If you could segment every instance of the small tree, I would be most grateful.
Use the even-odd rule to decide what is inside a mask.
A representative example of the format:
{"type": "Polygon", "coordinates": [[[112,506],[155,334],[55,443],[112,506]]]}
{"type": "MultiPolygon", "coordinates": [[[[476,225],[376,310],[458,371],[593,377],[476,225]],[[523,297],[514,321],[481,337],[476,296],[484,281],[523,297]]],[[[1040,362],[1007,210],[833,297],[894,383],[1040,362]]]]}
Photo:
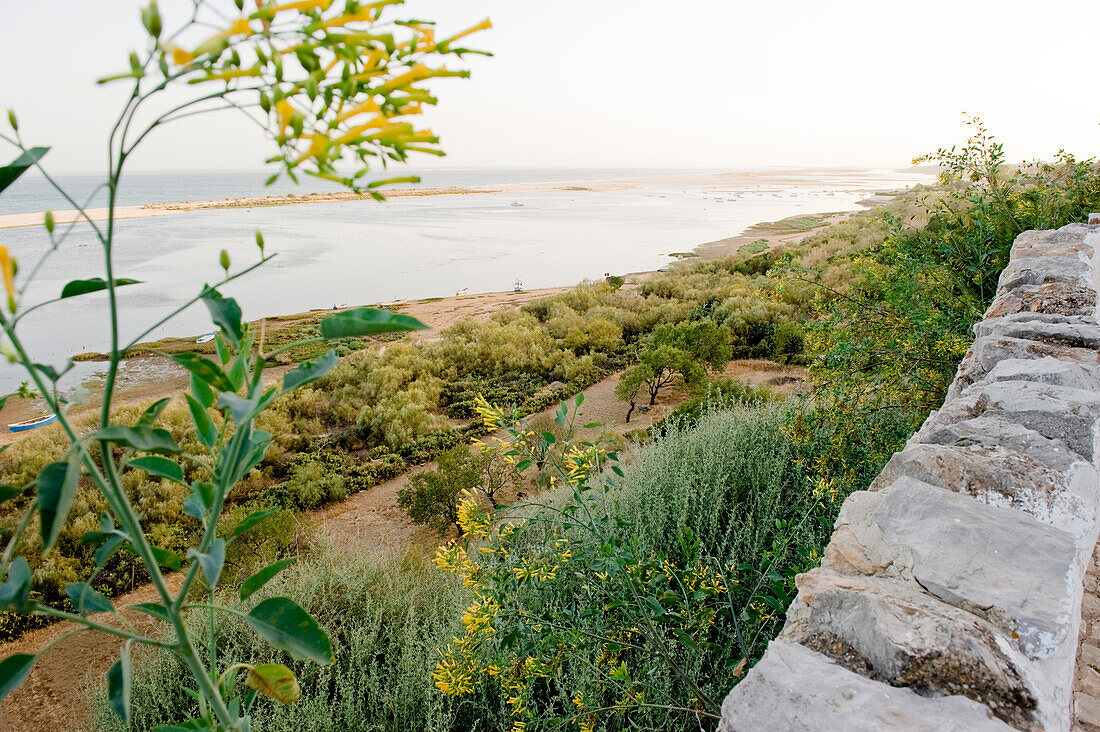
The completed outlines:
{"type": "Polygon", "coordinates": [[[465,491],[471,493],[478,489],[483,473],[480,454],[472,454],[466,445],[460,445],[441,454],[437,461],[437,469],[423,472],[410,476],[410,486],[398,492],[397,504],[408,512],[410,518],[415,524],[431,526],[443,536],[452,525],[458,526],[457,509],[465,491]]]}
{"type": "Polygon", "coordinates": [[[693,390],[701,388],[706,380],[706,367],[716,370],[725,366],[731,358],[729,331],[709,320],[670,325],[662,325],[652,332],[639,356],[639,364],[624,374],[615,390],[616,396],[630,405],[626,418],[627,424],[636,406],[638,395],[645,389],[649,397],[649,405],[653,407],[660,390],[674,383],[681,383],[693,390]]]}
{"type": "Polygon", "coordinates": [[[500,507],[496,499],[497,494],[519,484],[522,479],[522,475],[516,467],[512,456],[507,455],[504,449],[499,445],[484,445],[479,453],[474,457],[480,472],[480,477],[477,489],[490,503],[494,509],[500,507]]]}

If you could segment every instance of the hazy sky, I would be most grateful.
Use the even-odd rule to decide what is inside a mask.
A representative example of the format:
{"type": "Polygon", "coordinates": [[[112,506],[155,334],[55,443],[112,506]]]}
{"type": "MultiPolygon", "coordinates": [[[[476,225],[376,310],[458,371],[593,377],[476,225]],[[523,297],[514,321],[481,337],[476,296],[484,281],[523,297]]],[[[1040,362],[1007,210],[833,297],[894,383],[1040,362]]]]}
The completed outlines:
{"type": "MultiPolygon", "coordinates": [[[[407,15],[438,20],[443,31],[460,29],[489,16],[495,27],[475,39],[496,57],[468,60],[474,78],[439,83],[440,108],[429,120],[450,155],[442,163],[453,166],[738,168],[771,165],[904,165],[912,156],[963,139],[962,113],[981,114],[1015,159],[1049,155],[1063,147],[1084,156],[1100,154],[1100,96],[1096,82],[1100,4],[1094,0],[935,0],[931,1],[709,0],[407,0],[407,15]]],[[[103,167],[105,134],[121,100],[121,90],[94,86],[94,78],[124,68],[127,51],[139,43],[138,3],[128,0],[0,0],[0,107],[15,107],[28,142],[55,146],[47,162],[57,171],[98,171],[103,167]]],[[[151,139],[132,167],[149,170],[249,169],[259,167],[270,146],[234,113],[185,121],[151,139]]],[[[188,0],[161,0],[166,16],[188,0]]]]}

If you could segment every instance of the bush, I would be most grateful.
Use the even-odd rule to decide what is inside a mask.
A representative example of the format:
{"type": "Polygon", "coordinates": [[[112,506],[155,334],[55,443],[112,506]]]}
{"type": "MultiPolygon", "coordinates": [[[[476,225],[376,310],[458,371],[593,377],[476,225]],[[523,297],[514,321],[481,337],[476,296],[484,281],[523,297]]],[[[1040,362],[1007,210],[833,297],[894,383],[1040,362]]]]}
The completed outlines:
{"type": "MultiPolygon", "coordinates": [[[[448,645],[434,675],[442,691],[456,696],[493,691],[506,697],[517,719],[541,730],[574,723],[607,729],[695,730],[716,714],[723,696],[782,626],[784,612],[795,593],[794,576],[816,563],[840,503],[818,493],[805,472],[799,445],[787,435],[788,407],[741,407],[704,413],[695,427],[673,423],[652,446],[640,449],[619,485],[606,490],[591,471],[593,450],[560,436],[569,476],[580,470],[581,482],[573,485],[565,472],[556,474],[563,489],[540,498],[540,508],[531,507],[492,530],[486,516],[464,502],[458,516],[467,537],[485,537],[465,548],[450,544],[435,560],[459,574],[475,593],[465,615],[467,632],[448,645]]],[[[531,428],[521,425],[512,434],[523,437],[531,428]]]]}
{"type": "MultiPolygon", "coordinates": [[[[428,732],[505,729],[508,724],[498,699],[485,694],[463,701],[442,696],[433,688],[430,674],[438,657],[436,650],[462,631],[461,613],[468,596],[457,581],[434,568],[333,551],[286,570],[262,595],[276,593],[290,598],[310,612],[331,637],[336,663],[326,667],[296,662],[283,654],[271,652],[249,627],[234,619],[218,625],[218,643],[228,657],[254,663],[271,661],[288,664],[298,675],[302,697],[296,704],[284,706],[260,699],[253,710],[253,729],[269,732],[340,732],[376,730],[421,730],[428,732]]],[[[146,730],[178,720],[181,710],[194,709],[195,703],[185,690],[191,688],[187,673],[169,653],[149,652],[133,671],[133,729],[146,730]]],[[[103,689],[95,691],[92,706],[97,730],[120,732],[127,729],[107,706],[103,689]]],[[[193,638],[207,638],[206,632],[195,618],[193,638]]]]}

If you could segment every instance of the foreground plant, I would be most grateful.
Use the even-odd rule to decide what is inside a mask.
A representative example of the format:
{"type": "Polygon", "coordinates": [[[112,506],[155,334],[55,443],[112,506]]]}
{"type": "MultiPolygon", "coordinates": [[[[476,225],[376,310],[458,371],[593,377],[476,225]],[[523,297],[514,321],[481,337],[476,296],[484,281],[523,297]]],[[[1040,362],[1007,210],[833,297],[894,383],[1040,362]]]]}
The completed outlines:
{"type": "MultiPolygon", "coordinates": [[[[256,511],[225,537],[217,529],[229,492],[262,459],[273,436],[254,427],[255,418],[277,398],[325,375],[338,363],[333,350],[286,373],[275,386],[264,381],[265,368],[281,353],[306,343],[424,328],[416,319],[366,307],[340,313],[321,321],[320,337],[265,351],[262,337],[244,325],[239,304],[217,290],[271,259],[257,231],[258,261],[235,272],[225,251],[220,258],[226,275],[125,343],[119,330],[118,288],[138,283],[115,272],[115,202],[125,162],[153,130],[182,118],[232,108],[242,110],[269,132],[279,151],[270,161],[293,179],[300,171],[380,196],[378,186],[410,178],[366,181],[373,163],[403,162],[411,151],[442,155],[432,132],[418,129],[407,119],[437,101],[421,84],[431,78],[468,75],[439,65],[442,59],[467,53],[456,41],[488,24],[439,40],[429,22],[382,19],[384,11],[402,0],[371,2],[320,0],[260,4],[254,12],[195,0],[190,16],[173,34],[166,33],[155,1],[141,13],[149,44],[143,52],[130,54],[129,70],[100,81],[128,83],[132,91],[110,135],[107,219],[98,222],[40,166],[48,148],[25,146],[14,113],[8,113],[13,134],[0,137],[20,150],[19,158],[0,170],[0,192],[34,166],[74,209],[75,217],[62,228],[48,211],[43,222],[51,245],[40,259],[18,273],[11,253],[0,247],[7,312],[0,312],[4,354],[22,368],[57,420],[69,444],[62,459],[46,466],[28,486],[0,486],[0,501],[27,494],[35,496],[0,556],[0,610],[72,621],[80,627],[64,636],[93,629],[125,640],[120,660],[108,673],[109,703],[125,722],[129,719],[131,651],[134,643],[166,649],[178,656],[196,683],[197,717],[171,729],[249,730],[249,711],[260,694],[286,704],[298,699],[298,682],[288,667],[220,659],[215,640],[219,616],[238,616],[273,647],[301,660],[330,664],[334,657],[329,638],[302,608],[287,598],[271,597],[248,609],[250,597],[294,560],[285,559],[263,568],[242,583],[235,606],[217,604],[227,546],[277,510],[256,511]],[[111,423],[118,364],[141,341],[186,308],[203,302],[217,328],[215,360],[192,352],[170,356],[192,376],[186,401],[202,453],[185,452],[157,421],[170,399],[156,401],[132,424],[111,423]],[[70,419],[58,382],[68,369],[38,362],[22,343],[19,326],[27,314],[61,300],[106,290],[110,328],[110,355],[98,429],[82,434],[70,419]],[[96,549],[93,576],[65,587],[71,609],[47,606],[34,598],[24,539],[37,522],[43,553],[54,547],[81,483],[98,490],[109,508],[83,541],[96,549]],[[130,470],[186,485],[191,491],[183,510],[203,524],[201,539],[182,556],[153,544],[123,480],[130,470]],[[108,598],[93,588],[96,575],[119,550],[135,553],[149,577],[158,600],[129,607],[162,622],[168,632],[155,637],[136,632],[108,598]],[[78,225],[91,231],[104,251],[104,276],[70,281],[55,299],[26,303],[29,285],[78,225]],[[185,617],[194,611],[208,615],[209,638],[192,638],[185,617]],[[179,589],[174,592],[166,571],[180,571],[179,589]],[[356,165],[350,176],[337,173],[337,162],[356,165]],[[243,689],[236,683],[238,672],[245,672],[243,689]]],[[[25,680],[38,655],[17,654],[0,661],[0,700],[25,680]]]]}

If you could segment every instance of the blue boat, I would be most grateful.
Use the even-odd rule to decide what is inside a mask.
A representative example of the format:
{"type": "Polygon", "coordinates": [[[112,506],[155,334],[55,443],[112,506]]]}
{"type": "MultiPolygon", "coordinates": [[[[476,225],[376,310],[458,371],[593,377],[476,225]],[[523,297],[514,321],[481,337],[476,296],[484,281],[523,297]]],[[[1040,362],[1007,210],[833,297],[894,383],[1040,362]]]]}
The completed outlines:
{"type": "Polygon", "coordinates": [[[49,415],[8,425],[10,432],[18,432],[30,430],[54,422],[57,418],[56,414],[49,415]]]}

